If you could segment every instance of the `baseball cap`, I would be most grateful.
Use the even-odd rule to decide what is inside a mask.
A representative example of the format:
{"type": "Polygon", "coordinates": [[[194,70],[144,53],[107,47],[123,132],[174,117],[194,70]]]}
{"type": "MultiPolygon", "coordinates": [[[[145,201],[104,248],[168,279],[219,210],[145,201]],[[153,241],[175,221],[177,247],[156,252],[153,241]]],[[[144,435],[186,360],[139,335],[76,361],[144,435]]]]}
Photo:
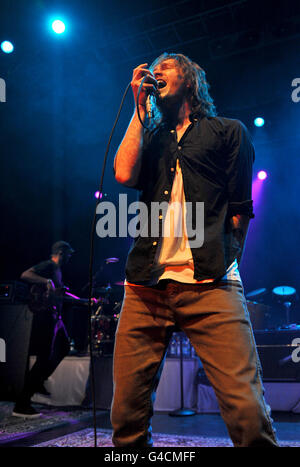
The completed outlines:
{"type": "Polygon", "coordinates": [[[68,242],[61,240],[56,242],[52,245],[52,246],[51,250],[52,254],[56,254],[60,252],[61,251],[69,251],[70,253],[74,253],[75,250],[74,250],[68,242]]]}

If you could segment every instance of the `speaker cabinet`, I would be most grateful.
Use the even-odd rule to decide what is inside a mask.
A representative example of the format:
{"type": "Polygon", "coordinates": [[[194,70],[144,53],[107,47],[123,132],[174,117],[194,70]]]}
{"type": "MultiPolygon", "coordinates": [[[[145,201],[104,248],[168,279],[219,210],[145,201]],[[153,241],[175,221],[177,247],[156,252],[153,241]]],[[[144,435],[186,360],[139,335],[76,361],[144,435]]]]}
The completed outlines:
{"type": "Polygon", "coordinates": [[[22,390],[27,366],[30,339],[32,322],[32,313],[28,308],[26,304],[7,304],[1,303],[0,308],[0,337],[1,341],[0,370],[0,400],[6,400],[11,401],[15,400],[22,390]]]}
{"type": "Polygon", "coordinates": [[[263,381],[294,382],[300,382],[300,354],[300,330],[283,330],[269,331],[254,331],[257,348],[261,363],[263,372],[263,381]],[[299,343],[294,340],[297,339],[299,343]]]}

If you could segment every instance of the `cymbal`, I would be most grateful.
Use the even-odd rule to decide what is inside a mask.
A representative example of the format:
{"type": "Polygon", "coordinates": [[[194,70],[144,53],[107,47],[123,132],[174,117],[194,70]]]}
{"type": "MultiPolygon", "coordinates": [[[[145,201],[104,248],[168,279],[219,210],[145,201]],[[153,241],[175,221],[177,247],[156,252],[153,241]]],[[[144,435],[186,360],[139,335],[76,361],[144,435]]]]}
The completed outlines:
{"type": "Polygon", "coordinates": [[[265,288],[259,288],[261,289],[257,289],[250,292],[246,295],[246,298],[255,298],[260,297],[266,294],[267,293],[267,289],[265,288]]]}
{"type": "Polygon", "coordinates": [[[296,289],[292,287],[288,286],[280,286],[273,288],[272,293],[278,296],[291,296],[296,294],[296,289]]]}
{"type": "Polygon", "coordinates": [[[106,258],[105,260],[106,264],[113,263],[115,263],[119,261],[119,258],[113,257],[109,258],[106,258]]]}

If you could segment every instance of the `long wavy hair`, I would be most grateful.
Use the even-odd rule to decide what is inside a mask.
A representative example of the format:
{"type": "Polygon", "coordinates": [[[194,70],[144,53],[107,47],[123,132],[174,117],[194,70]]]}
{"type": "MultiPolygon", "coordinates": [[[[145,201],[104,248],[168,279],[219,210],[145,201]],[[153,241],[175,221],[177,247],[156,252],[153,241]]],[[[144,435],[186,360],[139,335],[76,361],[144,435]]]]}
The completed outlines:
{"type": "MultiPolygon", "coordinates": [[[[183,73],[185,82],[190,84],[190,93],[189,97],[192,111],[191,116],[199,115],[209,117],[217,116],[216,108],[213,100],[209,93],[210,86],[206,79],[206,73],[199,65],[191,60],[186,56],[182,54],[168,53],[165,52],[153,61],[150,67],[151,72],[159,64],[166,60],[171,59],[175,60],[183,73]]],[[[153,116],[153,124],[162,122],[162,117],[156,104],[155,98],[151,98],[152,102],[153,116]]]]}

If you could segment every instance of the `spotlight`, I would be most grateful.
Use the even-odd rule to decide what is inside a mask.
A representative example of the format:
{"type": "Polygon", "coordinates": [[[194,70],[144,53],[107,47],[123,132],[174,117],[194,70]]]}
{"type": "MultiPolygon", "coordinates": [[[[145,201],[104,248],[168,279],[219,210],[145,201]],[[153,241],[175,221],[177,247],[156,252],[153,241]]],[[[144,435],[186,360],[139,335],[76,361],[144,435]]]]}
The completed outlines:
{"type": "Polygon", "coordinates": [[[4,53],[12,53],[14,49],[14,48],[13,44],[9,41],[3,41],[1,44],[1,48],[4,53]]]}
{"type": "Polygon", "coordinates": [[[262,170],[258,172],[257,177],[260,180],[265,180],[267,178],[267,174],[266,171],[262,170]]]}
{"type": "Polygon", "coordinates": [[[95,198],[99,199],[100,198],[101,200],[102,196],[102,192],[101,194],[99,191],[96,191],[94,197],[95,195],[95,198]]]}
{"type": "Polygon", "coordinates": [[[65,26],[64,22],[58,19],[57,19],[52,22],[52,28],[54,32],[58,34],[62,34],[65,30],[65,26]]]}
{"type": "Polygon", "coordinates": [[[262,127],[263,126],[265,122],[263,118],[259,117],[255,118],[254,122],[255,126],[260,127],[262,127]]]}

